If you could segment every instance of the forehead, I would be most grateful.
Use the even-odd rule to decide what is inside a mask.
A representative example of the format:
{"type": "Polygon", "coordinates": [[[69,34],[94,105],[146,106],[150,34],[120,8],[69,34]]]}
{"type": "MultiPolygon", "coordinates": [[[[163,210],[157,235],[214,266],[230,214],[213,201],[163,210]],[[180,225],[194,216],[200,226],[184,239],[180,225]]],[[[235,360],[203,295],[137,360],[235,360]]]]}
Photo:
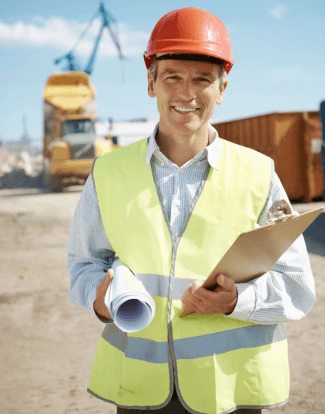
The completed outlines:
{"type": "Polygon", "coordinates": [[[212,76],[219,76],[219,70],[217,65],[212,63],[207,62],[203,62],[182,60],[163,60],[157,62],[159,69],[159,74],[168,73],[172,73],[177,72],[193,74],[208,74],[212,76]]]}

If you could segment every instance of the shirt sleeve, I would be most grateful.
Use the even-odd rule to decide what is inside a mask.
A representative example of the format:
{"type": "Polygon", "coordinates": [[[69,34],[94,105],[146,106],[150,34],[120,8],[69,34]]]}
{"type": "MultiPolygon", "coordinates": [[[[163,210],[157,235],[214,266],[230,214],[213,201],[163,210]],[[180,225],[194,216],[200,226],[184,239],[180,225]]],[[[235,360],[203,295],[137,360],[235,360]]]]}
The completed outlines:
{"type": "Polygon", "coordinates": [[[96,298],[96,289],[106,274],[111,265],[115,254],[107,238],[102,222],[95,188],[92,175],[90,175],[87,180],[76,208],[70,230],[67,243],[68,268],[70,279],[69,299],[78,306],[88,310],[94,312],[101,321],[107,323],[113,321],[97,314],[93,308],[93,304],[96,298]]]}
{"type": "MultiPolygon", "coordinates": [[[[316,301],[314,280],[303,235],[301,235],[279,259],[269,271],[263,275],[246,283],[238,283],[236,286],[238,293],[238,300],[234,311],[230,314],[226,316],[259,324],[273,324],[290,321],[299,320],[306,316],[316,301]]],[[[262,213],[258,221],[259,226],[265,225],[269,209],[273,206],[276,201],[284,199],[290,204],[288,197],[276,173],[273,170],[270,188],[269,195],[262,213]]]]}

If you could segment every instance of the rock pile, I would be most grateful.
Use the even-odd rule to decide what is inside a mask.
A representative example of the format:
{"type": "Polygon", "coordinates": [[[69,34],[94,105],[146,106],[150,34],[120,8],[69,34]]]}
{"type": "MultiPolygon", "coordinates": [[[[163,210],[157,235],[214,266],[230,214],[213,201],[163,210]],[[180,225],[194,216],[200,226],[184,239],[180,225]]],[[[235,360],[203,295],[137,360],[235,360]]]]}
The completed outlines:
{"type": "Polygon", "coordinates": [[[41,153],[36,157],[32,158],[27,152],[24,152],[13,154],[3,148],[0,148],[0,189],[7,188],[19,188],[23,187],[32,188],[44,188],[42,176],[42,169],[43,157],[41,153]]]}

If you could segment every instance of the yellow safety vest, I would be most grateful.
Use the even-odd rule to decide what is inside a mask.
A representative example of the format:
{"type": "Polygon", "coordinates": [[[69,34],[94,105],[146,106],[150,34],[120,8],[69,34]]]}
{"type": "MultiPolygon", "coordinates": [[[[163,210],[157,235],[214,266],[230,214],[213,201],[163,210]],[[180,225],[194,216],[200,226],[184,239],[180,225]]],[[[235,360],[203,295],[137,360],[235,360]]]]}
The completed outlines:
{"type": "Polygon", "coordinates": [[[254,228],[268,196],[271,173],[271,160],[256,151],[221,140],[222,148],[216,167],[218,171],[211,168],[201,187],[202,192],[189,214],[183,234],[177,238],[172,232],[155,186],[151,169],[146,167],[147,140],[143,140],[99,157],[94,166],[94,178],[102,220],[110,244],[123,263],[130,268],[154,298],[156,306],[156,315],[148,327],[138,332],[126,334],[112,324],[106,325],[98,346],[89,383],[88,391],[97,397],[123,407],[131,407],[140,409],[161,408],[169,403],[175,382],[178,395],[182,403],[190,412],[218,414],[237,408],[263,408],[279,405],[287,400],[289,392],[289,374],[285,328],[283,324],[260,325],[227,317],[221,313],[209,314],[193,314],[181,319],[181,294],[194,280],[206,278],[240,233],[254,228]]]}

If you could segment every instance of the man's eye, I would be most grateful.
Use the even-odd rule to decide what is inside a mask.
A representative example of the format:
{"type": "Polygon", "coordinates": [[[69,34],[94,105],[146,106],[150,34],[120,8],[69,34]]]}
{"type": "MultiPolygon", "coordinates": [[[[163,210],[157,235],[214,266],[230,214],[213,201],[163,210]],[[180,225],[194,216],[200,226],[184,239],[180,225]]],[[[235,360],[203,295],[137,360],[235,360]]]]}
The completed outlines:
{"type": "Polygon", "coordinates": [[[198,80],[202,82],[210,82],[210,80],[206,78],[199,78],[198,80]]]}

